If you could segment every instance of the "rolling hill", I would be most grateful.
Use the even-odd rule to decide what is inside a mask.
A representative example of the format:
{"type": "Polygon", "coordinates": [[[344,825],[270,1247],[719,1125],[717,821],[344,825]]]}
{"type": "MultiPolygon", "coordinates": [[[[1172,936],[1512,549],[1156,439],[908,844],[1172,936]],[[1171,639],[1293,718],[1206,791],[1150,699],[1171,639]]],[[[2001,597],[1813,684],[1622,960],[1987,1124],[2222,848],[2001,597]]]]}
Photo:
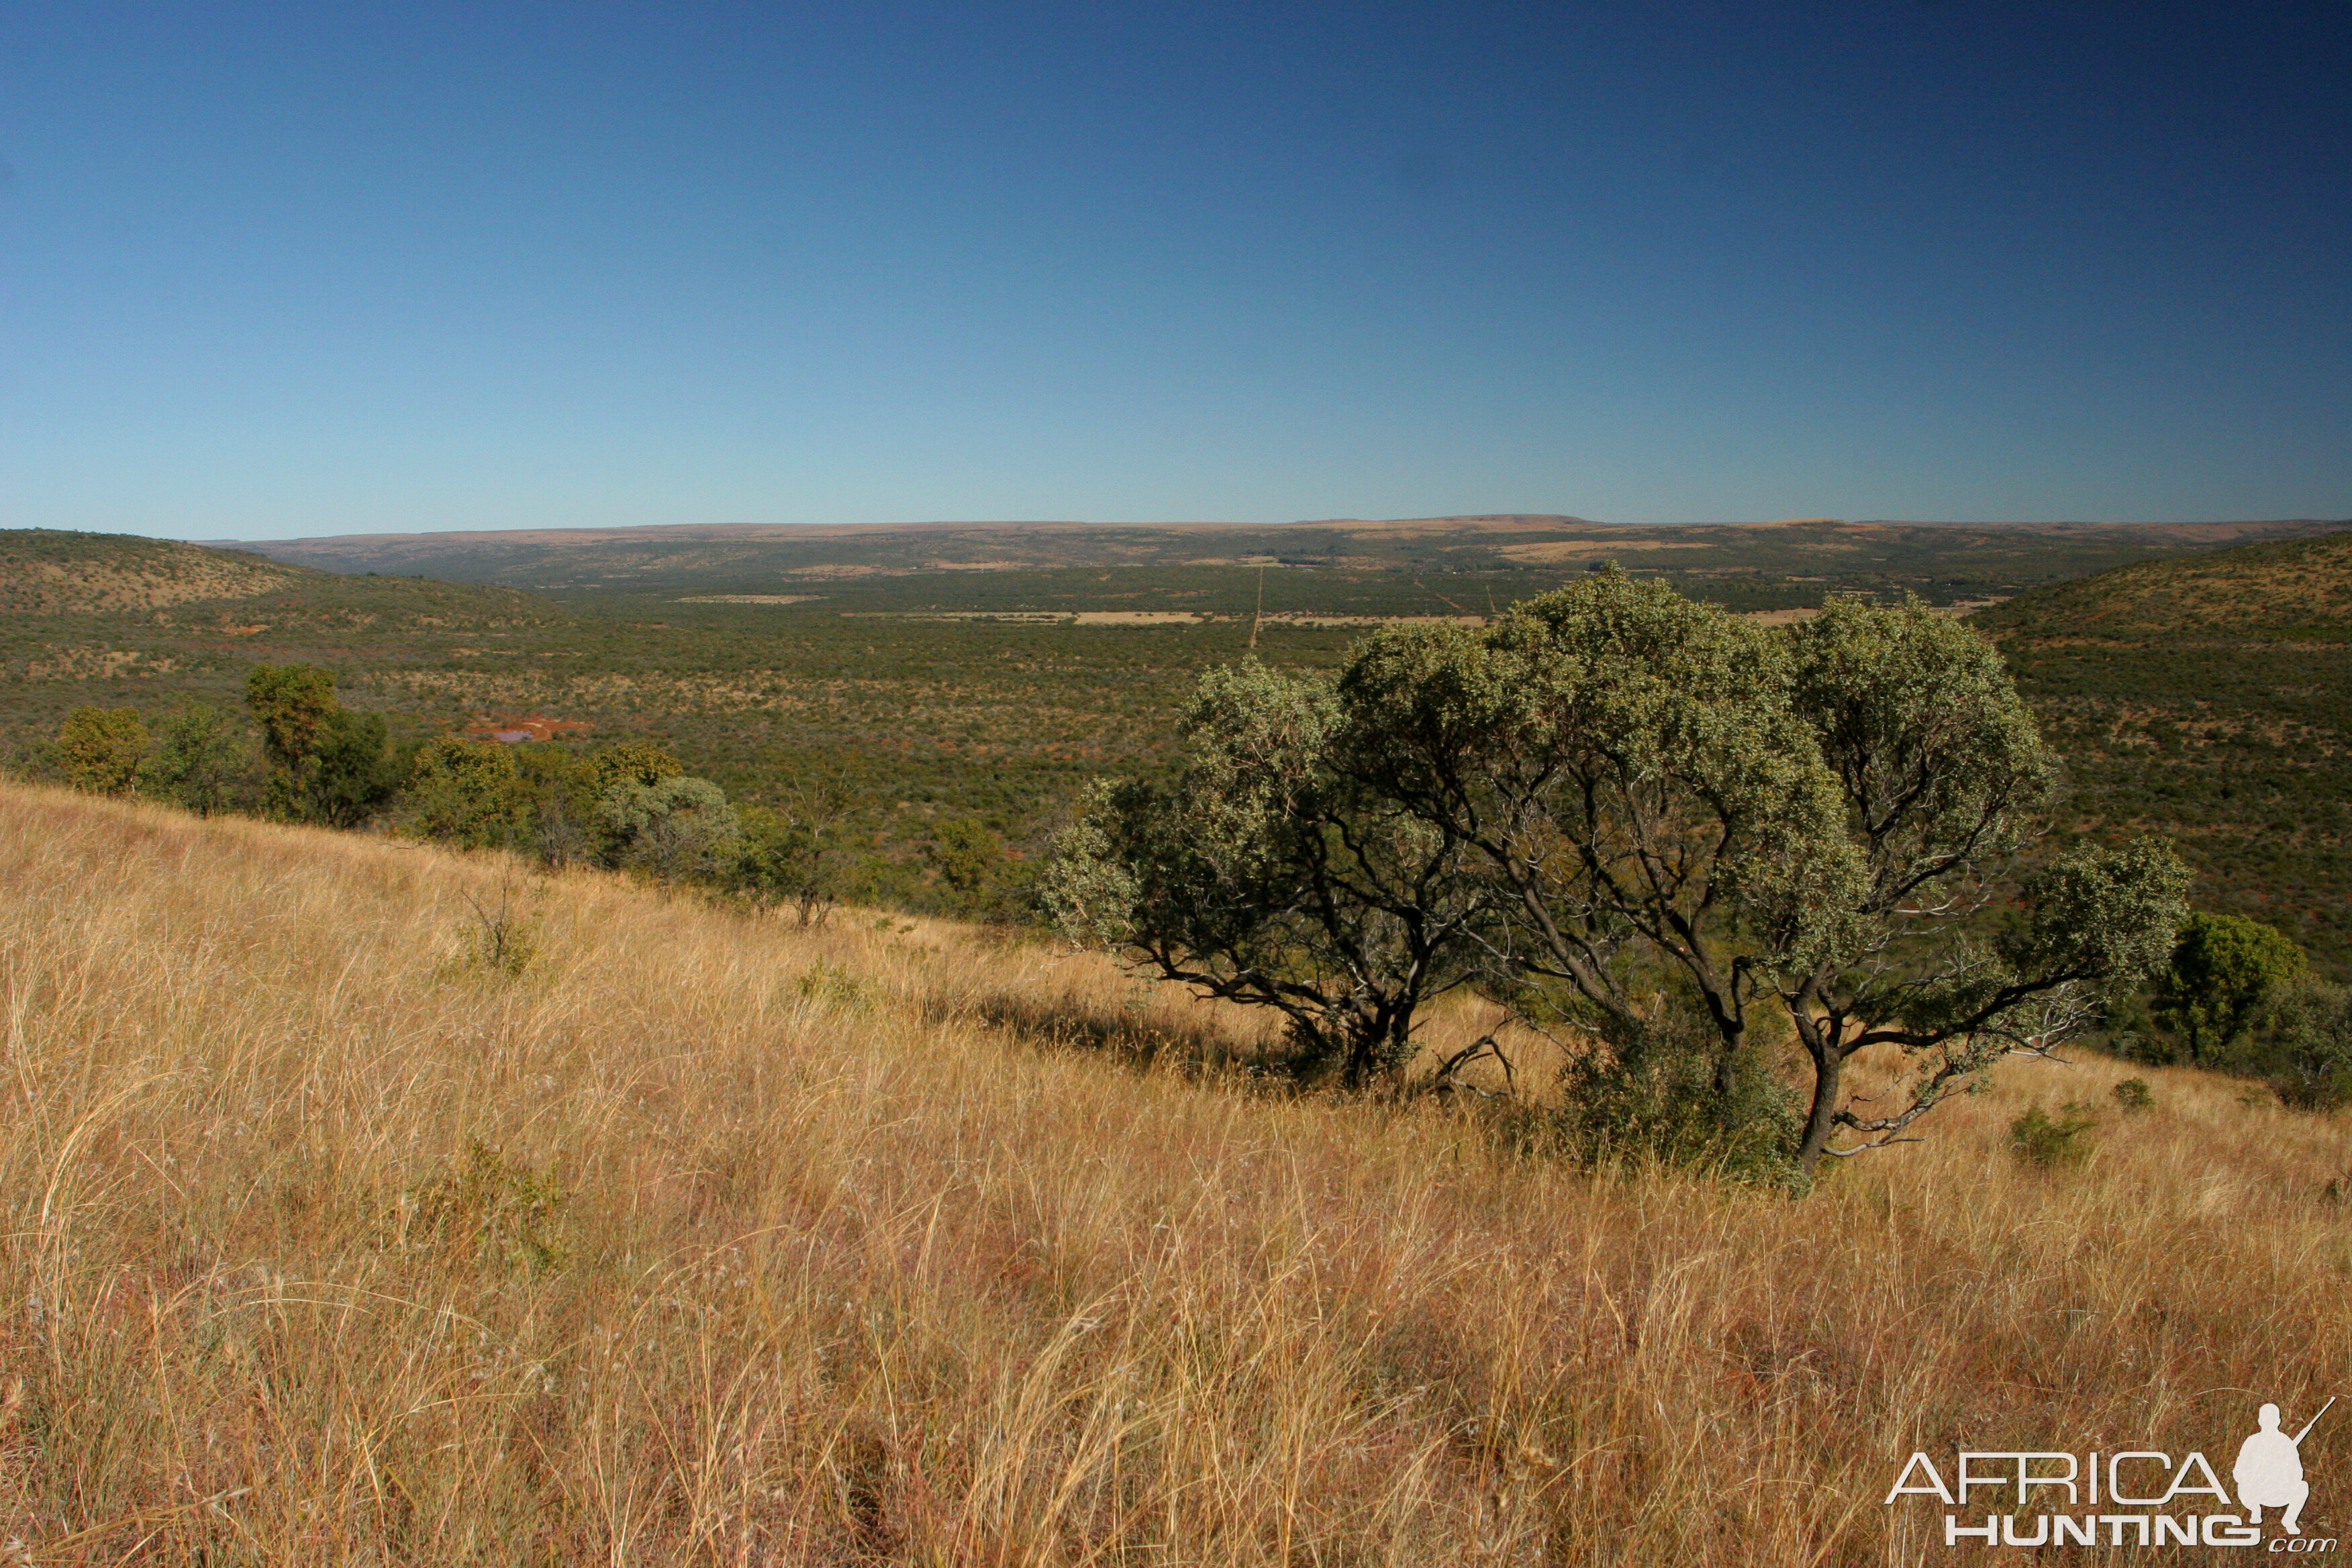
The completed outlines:
{"type": "Polygon", "coordinates": [[[1975,621],[1999,640],[2026,695],[2074,773],[2073,833],[2095,835],[2130,828],[2168,832],[2201,874],[2197,901],[2265,920],[2290,931],[2336,975],[2352,965],[2352,531],[2315,537],[2251,544],[2184,559],[2140,563],[2038,590],[1978,614],[1975,621]]]}

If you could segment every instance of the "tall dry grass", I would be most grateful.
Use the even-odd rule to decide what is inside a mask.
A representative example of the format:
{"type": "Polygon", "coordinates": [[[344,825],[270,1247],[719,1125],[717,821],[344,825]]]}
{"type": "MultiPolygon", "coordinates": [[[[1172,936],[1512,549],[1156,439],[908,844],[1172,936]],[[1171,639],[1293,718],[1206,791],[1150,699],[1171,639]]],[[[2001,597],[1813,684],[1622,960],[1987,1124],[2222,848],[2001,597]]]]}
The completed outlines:
{"type": "MultiPolygon", "coordinates": [[[[34,1561],[240,1563],[1861,1563],[1941,1556],[1940,1512],[1880,1505],[1913,1448],[2233,1445],[2255,1394],[2301,1411],[2342,1385],[2351,1241],[2325,1189],[2352,1167],[2343,1124],[2240,1103],[2235,1084],[2151,1071],[2157,1101],[2076,1172],[2030,1175],[2005,1157],[2002,1130],[2025,1103],[2105,1099],[2117,1066],[2021,1064],[1933,1119],[1930,1142],[1874,1156],[1801,1204],[1655,1170],[1597,1175],[1510,1153],[1469,1114],[1330,1102],[1051,1041],[1141,1034],[1213,1037],[1232,1022],[1084,962],[937,925],[849,915],[812,934],[585,875],[544,885],[530,968],[510,979],[466,953],[510,867],[387,843],[0,787],[0,1531],[34,1561]]],[[[2305,1445],[2321,1534],[2339,1507],[2347,1445],[2325,1424],[2305,1445]]]]}

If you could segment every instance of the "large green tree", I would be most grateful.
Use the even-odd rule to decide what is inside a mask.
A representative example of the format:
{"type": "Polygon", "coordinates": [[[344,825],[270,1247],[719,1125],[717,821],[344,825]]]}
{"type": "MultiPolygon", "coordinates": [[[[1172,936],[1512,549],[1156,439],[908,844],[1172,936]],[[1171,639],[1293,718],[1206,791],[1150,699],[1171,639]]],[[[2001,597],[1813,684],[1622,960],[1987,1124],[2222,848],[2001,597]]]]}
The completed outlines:
{"type": "Polygon", "coordinates": [[[1769,629],[1612,570],[1527,603],[1483,630],[1446,625],[1387,627],[1358,650],[1339,684],[1366,786],[1435,833],[1468,847],[1506,919],[1489,936],[1489,982],[1528,1011],[1557,1010],[1599,1035],[1630,1041],[1656,1030],[1664,993],[1687,994],[1715,1034],[1715,1088],[1727,1095],[1739,1076],[1759,1006],[1775,1005],[1775,970],[1819,952],[1860,887],[1861,860],[1841,833],[1835,784],[1790,699],[1793,668],[1785,642],[1769,629]]]}
{"type": "Polygon", "coordinates": [[[1331,1009],[1337,936],[1369,921],[1387,931],[1409,910],[1444,942],[1432,952],[1445,985],[1475,980],[1540,1025],[1563,1019],[1631,1062],[1694,1039],[1675,1010],[1696,1014],[1711,1056],[1711,1094],[1721,1115],[1755,1102],[1761,1022],[1800,1040],[1812,1068],[1809,1110],[1788,1154],[1801,1166],[1895,1141],[1953,1089],[2008,1052],[2047,1053],[2094,1022],[2106,996],[2160,968],[2182,915],[2186,869],[2160,845],[2086,847],[2028,869],[2020,858],[2051,776],[2048,757],[1997,656],[1969,629],[1922,606],[1837,603],[1795,633],[1766,627],[1612,570],[1527,603],[1489,626],[1394,626],[1360,644],[1328,700],[1264,672],[1230,672],[1204,683],[1192,764],[1174,789],[1118,785],[1081,826],[1049,883],[1067,917],[1095,904],[1163,973],[1246,998],[1331,1009]],[[1875,1047],[1907,1062],[1892,1093],[1860,1102],[1846,1088],[1846,1064],[1875,1047]],[[1378,874],[1328,875],[1323,856],[1378,844],[1378,874]],[[1223,735],[1212,698],[1257,689],[1242,722],[1223,735]]]}
{"type": "Polygon", "coordinates": [[[1971,629],[1915,600],[1890,606],[1842,598],[1793,631],[1792,709],[1813,734],[1843,803],[1840,838],[1864,869],[1821,928],[1824,941],[1774,963],[1774,984],[1813,1068],[1813,1091],[1800,1162],[1893,1142],[1947,1094],[2005,1053],[2045,1054],[2091,1026],[2110,996],[2160,970],[2183,910],[2188,872],[2169,849],[2147,841],[2124,847],[2084,847],[2029,873],[2020,860],[2053,782],[2053,762],[1997,651],[1971,629]],[[1861,1108],[1843,1087],[1845,1063],[1875,1046],[1901,1050],[1913,1066],[1895,1089],[1861,1108]],[[1842,1131],[1860,1142],[1841,1149],[1832,1142],[1842,1131]]]}
{"type": "Polygon", "coordinates": [[[1334,1065],[1349,1084],[1361,1085],[1399,1073],[1415,1051],[1415,1027],[1426,1005],[1471,980],[1482,957],[1475,932],[1486,915],[1485,888],[1465,872],[1465,845],[1364,786],[1352,771],[1361,748],[1327,688],[1251,663],[1205,674],[1181,725],[1186,759],[1175,780],[1105,785],[1060,837],[1040,895],[1066,933],[1113,948],[1136,965],[1213,996],[1274,1010],[1286,1019],[1291,1046],[1307,1059],[1334,1065]]]}

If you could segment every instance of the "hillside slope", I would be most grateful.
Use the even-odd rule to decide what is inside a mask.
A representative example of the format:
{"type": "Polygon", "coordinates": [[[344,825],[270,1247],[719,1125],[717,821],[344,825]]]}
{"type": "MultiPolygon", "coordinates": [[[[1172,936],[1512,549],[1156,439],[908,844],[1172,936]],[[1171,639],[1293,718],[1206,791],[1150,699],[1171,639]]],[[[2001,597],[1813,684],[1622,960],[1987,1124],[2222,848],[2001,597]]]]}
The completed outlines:
{"type": "MultiPolygon", "coordinates": [[[[1934,1117],[1927,1142],[1855,1163],[1801,1205],[1653,1172],[1598,1177],[1507,1148],[1462,1114],[1300,1099],[1072,1049],[1070,1038],[1215,1037],[1216,1016],[1039,948],[990,946],[954,926],[845,918],[813,934],[586,875],[517,886],[499,860],[0,785],[0,990],[10,1001],[0,1109],[0,1530],[43,1562],[1643,1564],[1908,1562],[1941,1550],[1941,1508],[1879,1504],[1910,1452],[2083,1447],[2230,1453],[2264,1397],[2298,1417],[2336,1388],[2352,1345],[2338,1185],[2352,1168],[2352,1127],[2241,1101],[2242,1085],[2153,1070],[2154,1109],[2105,1125],[2087,1166],[2032,1175],[2002,1155],[2003,1127],[2027,1104],[2111,1103],[2116,1065],[2020,1063],[1934,1117]],[[536,951],[512,979],[467,955],[503,910],[536,951]]],[[[2311,1474],[2345,1475],[2352,1426],[2327,1423],[2305,1440],[2311,1474]]],[[[2332,1484],[2303,1517],[2315,1538],[2352,1527],[2332,1484]]]]}
{"type": "Polygon", "coordinates": [[[1979,614],[1975,620],[1998,639],[2050,736],[2064,751],[2075,777],[2073,830],[2092,835],[2135,827],[2171,833],[2203,875],[2194,895],[2201,904],[2248,913],[2286,928],[2339,976],[2352,970],[2352,531],[2315,538],[2248,545],[2187,559],[2141,563],[2039,590],[1979,614]]]}
{"type": "Polygon", "coordinates": [[[256,663],[311,662],[347,671],[416,670],[549,646],[576,624],[578,617],[518,589],[374,575],[347,576],[234,552],[126,536],[29,530],[0,531],[0,743],[16,750],[50,730],[65,710],[83,703],[137,706],[152,715],[188,697],[236,705],[247,670],[256,663]]]}

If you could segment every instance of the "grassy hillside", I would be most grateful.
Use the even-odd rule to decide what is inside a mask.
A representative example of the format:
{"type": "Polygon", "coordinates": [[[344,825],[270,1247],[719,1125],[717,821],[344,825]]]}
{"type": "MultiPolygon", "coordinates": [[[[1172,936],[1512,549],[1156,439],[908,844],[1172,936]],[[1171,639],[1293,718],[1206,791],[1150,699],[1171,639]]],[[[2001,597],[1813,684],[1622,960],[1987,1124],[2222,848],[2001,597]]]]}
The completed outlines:
{"type": "MultiPolygon", "coordinates": [[[[2107,1125],[2087,1166],[2034,1175],[2002,1153],[2003,1127],[2026,1105],[2110,1101],[2114,1065],[2021,1063],[1936,1116],[1929,1142],[1856,1163],[1801,1204],[1649,1171],[1599,1177],[1507,1151],[1466,1114],[1282,1097],[1242,1078],[1144,1067],[1063,1043],[1118,1032],[1212,1043],[1231,1021],[1041,949],[989,947],[952,926],[855,917],[807,934],[586,875],[502,894],[500,861],[0,785],[0,987],[9,1001],[0,1132],[0,1527],[37,1562],[1667,1564],[1910,1562],[1941,1548],[1939,1508],[1880,1502],[1913,1449],[2200,1448],[2224,1468],[2259,1397],[2302,1414],[2336,1389],[2352,1344],[2339,1190],[2352,1176],[2352,1127],[2240,1101],[2242,1085],[2153,1070],[2154,1109],[2107,1125]],[[468,960],[469,934],[511,894],[538,950],[518,979],[468,960]]],[[[2304,1448],[2315,1478],[2347,1474],[2352,1426],[2323,1422],[2304,1448]]],[[[2332,1479],[2304,1517],[2314,1537],[2352,1527],[2332,1479]]]]}
{"type": "Polygon", "coordinates": [[[1997,637],[2052,739],[2063,750],[2076,780],[2074,831],[2095,834],[2131,826],[2171,832],[2201,873],[2198,901],[2270,921],[2293,933],[2338,976],[2352,967],[2352,531],[2311,539],[2250,545],[2189,559],[2138,564],[2036,591],[1979,615],[1978,622],[1997,637]]]}

